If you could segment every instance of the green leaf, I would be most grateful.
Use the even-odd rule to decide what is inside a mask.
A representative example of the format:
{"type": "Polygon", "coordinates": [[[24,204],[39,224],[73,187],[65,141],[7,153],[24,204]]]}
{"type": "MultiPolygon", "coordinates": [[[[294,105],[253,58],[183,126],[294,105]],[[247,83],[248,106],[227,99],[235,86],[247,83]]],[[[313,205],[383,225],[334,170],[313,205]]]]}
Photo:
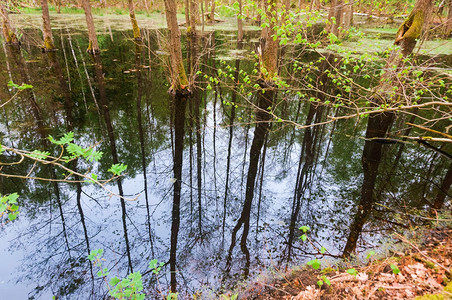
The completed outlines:
{"type": "Polygon", "coordinates": [[[84,154],[85,153],[84,149],[81,146],[71,143],[67,145],[67,148],[66,148],[69,153],[74,156],[80,156],[84,154]]]}
{"type": "Polygon", "coordinates": [[[111,278],[109,283],[112,287],[113,286],[117,285],[120,281],[120,280],[119,278],[115,276],[116,277],[111,278]]]}
{"type": "Polygon", "coordinates": [[[2,145],[0,143],[0,156],[4,151],[4,149],[2,145]]]}
{"type": "Polygon", "coordinates": [[[17,213],[11,213],[9,214],[8,215],[8,219],[11,221],[15,220],[17,217],[17,213]]]}
{"type": "Polygon", "coordinates": [[[127,165],[125,165],[121,163],[117,164],[112,165],[110,169],[107,170],[112,173],[117,176],[118,176],[124,171],[127,169],[127,165]]]}
{"type": "Polygon", "coordinates": [[[156,259],[154,259],[149,262],[149,267],[150,269],[154,269],[158,262],[158,260],[156,259]]]}
{"type": "Polygon", "coordinates": [[[322,246],[320,252],[322,254],[324,254],[326,252],[326,248],[322,246]]]}
{"type": "Polygon", "coordinates": [[[21,91],[23,90],[32,88],[34,86],[27,84],[23,84],[19,86],[20,85],[13,83],[15,82],[9,81],[8,83],[8,87],[10,87],[18,89],[21,91]]]}
{"type": "Polygon", "coordinates": [[[309,261],[308,260],[307,265],[312,266],[315,270],[319,269],[321,265],[319,260],[318,259],[314,259],[314,260],[309,261]]]}
{"type": "Polygon", "coordinates": [[[392,264],[390,266],[394,274],[396,274],[396,275],[400,273],[400,270],[396,265],[392,264]]]}
{"type": "Polygon", "coordinates": [[[72,142],[74,138],[74,134],[73,132],[69,132],[65,134],[64,135],[64,136],[58,140],[55,140],[50,134],[48,138],[50,142],[51,142],[58,145],[63,145],[68,144],[72,142]]]}
{"type": "Polygon", "coordinates": [[[34,150],[30,155],[30,157],[38,159],[46,159],[50,154],[50,153],[46,151],[47,152],[43,152],[38,150],[34,150]]]}
{"type": "Polygon", "coordinates": [[[371,257],[376,253],[374,252],[376,251],[372,250],[367,254],[366,258],[367,260],[371,258],[369,257],[371,257]]]}
{"type": "Polygon", "coordinates": [[[346,272],[351,275],[356,277],[358,275],[358,271],[356,270],[357,269],[351,268],[346,271],[346,272]]]}
{"type": "Polygon", "coordinates": [[[310,227],[308,226],[302,226],[298,228],[303,231],[305,233],[310,230],[310,227]]]}
{"type": "Polygon", "coordinates": [[[9,194],[7,197],[8,202],[9,204],[13,204],[17,203],[17,200],[19,196],[17,193],[11,193],[13,194],[9,194]]]}
{"type": "Polygon", "coordinates": [[[301,241],[306,241],[307,240],[307,236],[305,234],[299,237],[303,240],[301,241]]]}

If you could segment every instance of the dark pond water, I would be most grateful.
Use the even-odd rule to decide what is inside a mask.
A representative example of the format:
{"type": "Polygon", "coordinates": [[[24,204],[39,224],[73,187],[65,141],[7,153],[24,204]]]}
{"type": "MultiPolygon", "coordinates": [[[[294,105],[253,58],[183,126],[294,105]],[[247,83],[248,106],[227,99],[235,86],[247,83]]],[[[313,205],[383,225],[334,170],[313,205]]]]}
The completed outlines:
{"type": "MultiPolygon", "coordinates": [[[[160,270],[159,285],[147,266],[151,258],[167,263],[170,259],[174,177],[174,160],[182,156],[180,208],[180,230],[177,237],[177,280],[181,299],[202,290],[205,298],[231,287],[248,273],[252,277],[263,271],[299,264],[316,255],[323,245],[333,257],[342,254],[353,227],[363,188],[369,181],[361,163],[367,120],[352,119],[301,129],[284,122],[272,122],[267,133],[257,139],[255,109],[249,104],[256,101],[255,95],[243,98],[231,86],[211,84],[211,90],[203,75],[214,76],[219,68],[235,67],[251,73],[255,62],[251,53],[259,36],[258,32],[247,32],[243,50],[237,50],[235,33],[217,30],[192,48],[184,36],[184,54],[189,62],[197,64],[202,73],[198,78],[200,88],[187,103],[185,117],[185,132],[180,132],[172,98],[168,95],[167,60],[159,33],[154,30],[144,30],[144,45],[137,48],[130,38],[131,31],[112,31],[99,36],[102,54],[97,60],[86,54],[87,40],[85,33],[76,29],[55,31],[56,43],[60,49],[54,54],[42,54],[34,44],[41,33],[31,29],[24,32],[27,38],[20,50],[4,45],[0,54],[0,95],[3,102],[15,93],[5,85],[9,81],[30,83],[34,87],[0,109],[0,142],[19,149],[58,151],[45,140],[49,134],[58,137],[73,130],[77,143],[87,147],[93,145],[104,154],[99,163],[91,164],[80,161],[74,167],[81,172],[92,172],[109,179],[109,167],[118,161],[128,166],[124,177],[107,185],[108,189],[137,201],[122,201],[104,190],[87,183],[73,184],[0,177],[0,194],[20,193],[20,217],[0,228],[0,299],[48,299],[57,294],[63,299],[102,299],[108,291],[105,282],[96,276],[98,269],[86,260],[91,249],[104,249],[105,265],[112,275],[125,276],[133,270],[142,272],[149,300],[157,298],[157,290],[168,291],[170,283],[169,263],[160,270]],[[309,243],[299,240],[302,225],[310,226],[309,243]],[[183,135],[183,152],[175,153],[175,143],[183,135]],[[251,197],[249,212],[244,213],[244,202],[251,197]],[[252,148],[259,142],[263,145],[261,149],[252,148]],[[231,247],[233,233],[237,243],[231,247]]],[[[378,145],[381,151],[371,191],[377,202],[357,241],[359,253],[384,245],[385,237],[393,228],[408,228],[418,221],[408,208],[425,208],[436,195],[450,163],[442,153],[414,144],[395,144],[378,145]]],[[[342,112],[333,107],[319,105],[298,96],[279,93],[280,115],[301,125],[319,123],[342,112]]],[[[32,173],[35,177],[64,178],[62,171],[49,165],[37,165],[32,173]]],[[[33,162],[26,160],[15,168],[3,167],[2,173],[26,175],[33,167],[33,162]]],[[[392,124],[391,133],[406,129],[404,119],[396,119],[392,124]]],[[[319,57],[307,52],[300,61],[308,62],[319,57]]],[[[1,161],[15,161],[15,156],[4,153],[1,161]]]]}

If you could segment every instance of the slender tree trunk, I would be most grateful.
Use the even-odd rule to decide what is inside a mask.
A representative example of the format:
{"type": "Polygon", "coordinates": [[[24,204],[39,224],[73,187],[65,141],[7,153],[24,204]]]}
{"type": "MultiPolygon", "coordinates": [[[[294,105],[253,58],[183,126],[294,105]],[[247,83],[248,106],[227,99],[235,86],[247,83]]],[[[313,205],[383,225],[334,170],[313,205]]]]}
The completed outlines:
{"type": "Polygon", "coordinates": [[[344,26],[344,31],[348,31],[353,24],[353,1],[349,0],[349,2],[344,5],[344,18],[343,22],[344,26]]]}
{"type": "Polygon", "coordinates": [[[189,33],[190,21],[190,0],[184,0],[185,16],[185,23],[187,30],[187,34],[189,33]]]}
{"type": "Polygon", "coordinates": [[[237,40],[239,44],[240,43],[243,41],[243,23],[242,4],[242,0],[238,0],[239,6],[239,13],[237,17],[238,32],[238,36],[237,40]]]}
{"type": "Polygon", "coordinates": [[[201,36],[205,35],[204,34],[205,24],[205,18],[206,16],[204,12],[207,11],[207,5],[205,9],[204,7],[204,3],[206,3],[201,0],[200,2],[201,8],[201,36]]]}
{"type": "Polygon", "coordinates": [[[19,44],[18,38],[17,37],[9,19],[8,13],[4,4],[0,4],[0,12],[2,16],[2,27],[3,35],[7,44],[19,44]]]}
{"type": "Polygon", "coordinates": [[[61,0],[56,0],[55,3],[57,13],[60,14],[61,12],[61,0]]]}
{"type": "Polygon", "coordinates": [[[176,292],[177,287],[176,270],[177,248],[178,235],[180,224],[180,205],[183,150],[185,111],[187,99],[190,94],[190,89],[189,84],[183,63],[180,36],[180,32],[177,21],[177,8],[175,0],[164,0],[165,5],[166,17],[170,40],[170,56],[171,66],[170,75],[171,87],[169,92],[173,95],[174,101],[174,125],[175,129],[174,150],[173,175],[175,179],[173,197],[170,256],[170,277],[171,291],[176,292]]]}
{"type": "Polygon", "coordinates": [[[445,22],[445,25],[444,34],[446,38],[450,36],[452,32],[452,0],[449,0],[448,5],[449,6],[447,18],[445,22]]]}
{"type": "Polygon", "coordinates": [[[129,13],[132,25],[134,38],[135,41],[141,41],[142,37],[141,36],[140,30],[137,22],[135,14],[135,10],[133,2],[133,0],[128,0],[128,3],[129,13]]]}
{"type": "Polygon", "coordinates": [[[100,52],[94,22],[93,17],[91,12],[91,8],[90,1],[88,0],[82,0],[82,4],[85,14],[87,24],[89,40],[89,45],[87,49],[87,52],[91,54],[99,54],[100,52]]]}
{"type": "Polygon", "coordinates": [[[211,23],[215,23],[215,0],[211,0],[211,5],[210,20],[211,23]]]}
{"type": "Polygon", "coordinates": [[[196,26],[199,22],[198,23],[199,14],[198,9],[198,5],[197,0],[189,0],[190,10],[190,20],[189,28],[187,28],[187,34],[196,35],[196,26]]]}
{"type": "Polygon", "coordinates": [[[166,19],[169,32],[170,42],[170,51],[171,71],[170,69],[171,77],[171,88],[170,92],[176,93],[180,93],[184,90],[188,91],[188,84],[189,84],[183,63],[182,51],[180,37],[181,35],[177,21],[177,8],[175,0],[165,0],[166,19]]]}
{"type": "Polygon", "coordinates": [[[54,44],[51,26],[50,23],[50,17],[47,0],[41,0],[42,12],[43,26],[43,30],[44,44],[42,48],[43,51],[52,51],[56,50],[54,44]]]}

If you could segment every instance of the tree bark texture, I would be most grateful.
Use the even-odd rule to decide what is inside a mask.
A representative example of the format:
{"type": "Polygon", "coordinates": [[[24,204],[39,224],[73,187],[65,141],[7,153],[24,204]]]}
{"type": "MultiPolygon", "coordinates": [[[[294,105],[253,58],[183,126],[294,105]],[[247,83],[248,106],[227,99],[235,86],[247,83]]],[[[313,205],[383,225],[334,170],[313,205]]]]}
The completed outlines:
{"type": "Polygon", "coordinates": [[[19,42],[14,30],[9,19],[8,13],[4,4],[0,4],[0,12],[2,16],[2,27],[3,35],[7,44],[19,44],[19,42]]]}
{"type": "Polygon", "coordinates": [[[94,23],[93,17],[92,15],[90,1],[88,0],[82,0],[82,4],[85,14],[87,24],[89,40],[89,45],[87,49],[87,52],[91,54],[99,54],[100,52],[95,28],[94,23]]]}
{"type": "Polygon", "coordinates": [[[174,92],[180,92],[188,88],[189,83],[187,77],[183,63],[181,44],[180,37],[181,35],[177,21],[177,9],[175,0],[165,0],[164,3],[165,3],[166,17],[170,40],[170,46],[169,53],[170,51],[171,71],[170,69],[171,77],[171,90],[174,92]]]}
{"type": "Polygon", "coordinates": [[[50,17],[47,0],[41,0],[42,13],[43,23],[43,34],[44,40],[43,51],[51,51],[55,50],[51,26],[50,23],[50,17]]]}
{"type": "Polygon", "coordinates": [[[446,38],[450,36],[452,32],[452,0],[449,0],[448,5],[448,13],[447,18],[445,22],[445,28],[444,33],[446,38]]]}
{"type": "MultiPolygon", "coordinates": [[[[242,17],[242,0],[238,0],[239,6],[239,14],[237,17],[238,33],[238,37],[237,39],[239,43],[243,41],[243,22],[242,17]]],[[[214,19],[211,20],[214,22],[214,19]]]]}
{"type": "Polygon", "coordinates": [[[402,24],[399,28],[397,32],[396,37],[395,44],[401,46],[403,57],[411,54],[416,44],[417,39],[419,39],[423,30],[425,31],[426,27],[429,26],[431,16],[433,7],[433,0],[418,0],[415,5],[412,11],[408,17],[402,24]]]}
{"type": "Polygon", "coordinates": [[[141,35],[140,31],[136,18],[135,14],[135,10],[133,2],[133,0],[128,0],[128,3],[129,13],[132,25],[133,30],[134,40],[139,41],[141,41],[141,35]]]}
{"type": "Polygon", "coordinates": [[[272,35],[275,35],[275,31],[273,28],[278,25],[278,22],[271,22],[274,15],[277,15],[277,4],[276,0],[270,0],[265,4],[267,4],[265,12],[267,20],[270,22],[270,26],[268,28],[264,28],[262,32],[262,38],[263,42],[262,49],[260,66],[261,70],[260,71],[259,79],[267,83],[267,85],[273,85],[273,79],[277,72],[277,58],[279,41],[278,39],[274,40],[272,35]]]}

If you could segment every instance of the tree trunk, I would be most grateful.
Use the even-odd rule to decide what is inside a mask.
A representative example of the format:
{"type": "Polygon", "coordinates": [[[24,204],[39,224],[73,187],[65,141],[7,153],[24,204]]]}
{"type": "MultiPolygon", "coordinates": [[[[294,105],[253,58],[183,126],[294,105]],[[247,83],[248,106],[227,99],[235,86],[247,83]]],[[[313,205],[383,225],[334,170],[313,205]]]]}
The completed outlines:
{"type": "Polygon", "coordinates": [[[242,7],[242,0],[238,0],[239,6],[239,15],[237,16],[238,34],[238,41],[240,44],[243,40],[243,32],[242,7]]]}
{"type": "MultiPolygon", "coordinates": [[[[394,116],[393,112],[370,115],[366,132],[366,139],[362,159],[364,177],[361,192],[361,198],[353,221],[348,239],[343,252],[343,257],[349,257],[356,248],[358,239],[365,224],[370,216],[375,200],[374,194],[375,184],[382,155],[382,144],[373,141],[372,138],[384,138],[390,127],[394,116]]],[[[398,86],[397,74],[398,68],[393,72],[393,65],[399,66],[405,57],[411,54],[416,43],[416,39],[420,37],[422,29],[425,27],[424,21],[428,22],[427,17],[432,8],[432,0],[418,0],[413,10],[406,21],[402,24],[397,35],[395,43],[401,44],[401,56],[395,53],[392,59],[389,60],[385,69],[386,72],[382,79],[378,88],[383,96],[381,99],[374,99],[377,105],[390,101],[389,96],[390,92],[394,86],[398,86]]]]}
{"type": "Polygon", "coordinates": [[[52,51],[56,50],[54,44],[51,26],[50,23],[50,18],[47,0],[41,0],[42,11],[43,25],[43,30],[44,44],[42,48],[43,51],[52,51]]]}
{"type": "Polygon", "coordinates": [[[170,91],[176,94],[181,92],[184,90],[188,91],[188,84],[189,84],[183,63],[182,51],[180,37],[181,34],[179,28],[177,21],[177,8],[175,0],[165,0],[166,19],[169,32],[170,42],[170,51],[171,71],[170,69],[171,77],[171,87],[170,91]]]}
{"type": "Polygon", "coordinates": [[[213,23],[215,23],[215,0],[211,0],[211,5],[210,20],[213,23]]]}
{"type": "Polygon", "coordinates": [[[98,44],[94,22],[93,17],[91,11],[91,6],[89,0],[82,0],[82,4],[85,14],[87,24],[89,40],[89,45],[87,49],[87,52],[91,54],[99,54],[100,50],[98,44]]]}
{"type": "Polygon", "coordinates": [[[190,11],[190,23],[188,28],[187,26],[187,34],[196,35],[196,24],[199,23],[198,20],[199,15],[198,8],[197,0],[187,0],[189,1],[190,11]]]}
{"type": "Polygon", "coordinates": [[[2,16],[2,27],[3,35],[7,44],[19,44],[19,42],[14,29],[12,26],[8,16],[8,13],[4,4],[0,4],[0,12],[2,16]]]}
{"type": "Polygon", "coordinates": [[[452,31],[452,0],[449,0],[448,6],[449,6],[448,14],[447,19],[445,22],[445,28],[444,32],[445,38],[447,38],[451,35],[452,31]]]}
{"type": "Polygon", "coordinates": [[[173,168],[173,175],[176,180],[174,184],[172,214],[171,237],[170,260],[170,277],[171,291],[176,292],[177,285],[176,274],[177,243],[180,224],[180,205],[181,183],[182,172],[183,150],[185,110],[187,100],[190,93],[189,84],[183,63],[180,36],[180,32],[177,21],[177,8],[175,0],[164,0],[165,5],[166,17],[170,40],[170,54],[171,68],[170,72],[171,76],[170,80],[171,84],[170,92],[174,98],[174,108],[175,146],[173,168]]]}
{"type": "Polygon", "coordinates": [[[134,0],[128,0],[128,3],[129,13],[132,25],[134,38],[135,41],[141,41],[141,35],[139,27],[136,19],[134,6],[133,1],[134,0]]]}
{"type": "Polygon", "coordinates": [[[336,2],[336,6],[334,9],[334,13],[335,21],[333,25],[333,28],[332,33],[339,37],[340,33],[340,31],[339,30],[342,24],[343,14],[343,1],[341,0],[337,0],[336,2]]]}
{"type": "Polygon", "coordinates": [[[409,16],[399,28],[396,37],[395,44],[401,46],[403,57],[411,54],[416,44],[416,40],[419,39],[423,30],[425,31],[430,22],[433,6],[432,0],[418,0],[409,16]]]}
{"type": "Polygon", "coordinates": [[[353,3],[351,0],[349,3],[345,4],[344,11],[344,18],[343,23],[344,31],[348,31],[353,24],[353,3]]]}
{"type": "Polygon", "coordinates": [[[189,31],[190,21],[190,1],[188,0],[184,0],[185,12],[185,23],[187,30],[187,35],[189,31]]]}

